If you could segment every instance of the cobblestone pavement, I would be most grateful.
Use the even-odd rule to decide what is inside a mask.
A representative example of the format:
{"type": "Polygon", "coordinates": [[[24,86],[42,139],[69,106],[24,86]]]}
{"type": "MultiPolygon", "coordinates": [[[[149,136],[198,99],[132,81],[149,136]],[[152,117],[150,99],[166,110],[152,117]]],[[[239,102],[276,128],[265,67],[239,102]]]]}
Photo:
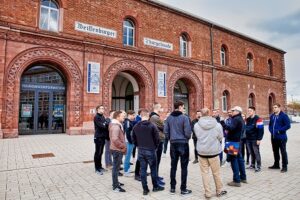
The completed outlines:
{"type": "MultiPolygon", "coordinates": [[[[134,180],[133,177],[120,177],[120,182],[125,183],[126,193],[114,193],[111,188],[112,183],[110,170],[102,176],[95,174],[93,162],[88,162],[93,159],[94,147],[92,135],[74,136],[70,136],[63,134],[57,135],[45,135],[21,136],[16,139],[8,139],[0,140],[0,200],[35,199],[78,199],[82,200],[91,199],[204,199],[200,168],[198,164],[192,164],[193,158],[193,154],[190,155],[191,161],[189,165],[188,184],[188,188],[194,192],[186,198],[179,195],[180,173],[180,164],[177,173],[177,186],[176,195],[169,195],[169,186],[170,158],[168,154],[162,158],[160,169],[160,175],[164,177],[167,183],[165,191],[156,193],[150,192],[146,198],[142,194],[142,190],[141,183],[134,180]],[[33,159],[32,154],[40,154],[42,153],[53,153],[56,157],[33,159]]],[[[293,124],[291,130],[288,131],[289,139],[287,146],[289,159],[288,173],[282,173],[278,170],[269,170],[267,167],[273,164],[273,159],[269,132],[265,128],[265,136],[261,144],[262,162],[263,167],[261,173],[257,173],[247,169],[248,184],[244,184],[239,188],[226,187],[226,183],[232,180],[232,172],[229,166],[222,167],[222,176],[224,185],[228,193],[223,199],[293,199],[300,199],[300,158],[298,149],[300,145],[300,124],[293,124]]],[[[148,177],[148,183],[150,188],[152,187],[150,177],[148,177]]],[[[190,146],[192,151],[193,149],[191,140],[190,146]]],[[[213,178],[211,186],[214,188],[213,178]]]]}

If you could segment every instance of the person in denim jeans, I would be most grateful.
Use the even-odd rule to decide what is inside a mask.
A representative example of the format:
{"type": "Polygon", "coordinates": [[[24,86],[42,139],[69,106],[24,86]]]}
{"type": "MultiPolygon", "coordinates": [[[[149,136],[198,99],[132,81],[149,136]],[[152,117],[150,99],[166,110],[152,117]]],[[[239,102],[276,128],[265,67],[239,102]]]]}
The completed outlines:
{"type": "Polygon", "coordinates": [[[133,110],[129,110],[128,112],[127,110],[127,117],[124,122],[124,130],[126,135],[125,140],[127,148],[127,151],[125,156],[124,165],[124,176],[130,176],[130,161],[132,153],[134,146],[134,145],[131,138],[133,126],[135,125],[135,113],[133,110]]]}
{"type": "Polygon", "coordinates": [[[143,190],[143,194],[146,195],[150,192],[147,183],[147,166],[150,165],[152,183],[153,185],[153,192],[161,191],[164,190],[164,187],[159,186],[158,182],[157,169],[157,160],[156,151],[158,146],[160,142],[159,136],[159,132],[157,128],[153,123],[149,121],[149,111],[145,109],[142,109],[141,112],[142,121],[135,125],[133,129],[132,138],[133,143],[137,146],[138,150],[138,159],[140,163],[141,167],[141,179],[143,190]]]}
{"type": "Polygon", "coordinates": [[[118,180],[119,171],[122,160],[122,155],[126,153],[126,146],[125,142],[123,126],[122,124],[123,122],[126,114],[121,111],[116,111],[113,115],[113,119],[109,126],[109,134],[111,142],[110,148],[113,156],[113,167],[112,171],[113,191],[116,192],[125,192],[125,190],[121,187],[125,184],[121,184],[118,180]]]}
{"type": "Polygon", "coordinates": [[[164,128],[164,132],[166,136],[170,141],[171,170],[170,174],[171,182],[171,186],[170,193],[175,195],[176,181],[176,177],[177,165],[180,158],[181,164],[181,195],[187,195],[193,192],[187,189],[187,179],[188,169],[187,169],[189,161],[189,142],[188,144],[192,132],[189,117],[183,114],[184,108],[184,104],[181,100],[174,103],[174,110],[166,120],[164,128]]]}
{"type": "MultiPolygon", "coordinates": [[[[241,115],[242,113],[242,108],[238,106],[235,106],[232,110],[232,119],[231,124],[227,124],[226,125],[224,121],[220,121],[224,129],[228,131],[227,137],[227,141],[230,142],[238,142],[238,144],[241,140],[241,135],[245,127],[245,124],[243,119],[241,115]]],[[[241,152],[240,152],[236,155],[230,155],[228,154],[227,160],[231,162],[231,166],[233,173],[233,181],[228,183],[229,186],[241,187],[241,182],[246,183],[247,183],[245,167],[245,162],[242,156],[241,152]]]]}
{"type": "MultiPolygon", "coordinates": [[[[105,158],[106,168],[111,169],[112,169],[112,155],[110,149],[110,141],[109,136],[107,140],[105,140],[105,158]]],[[[111,123],[112,118],[113,120],[113,115],[115,111],[113,110],[112,109],[109,113],[109,118],[106,118],[106,121],[109,123],[111,123]]]]}

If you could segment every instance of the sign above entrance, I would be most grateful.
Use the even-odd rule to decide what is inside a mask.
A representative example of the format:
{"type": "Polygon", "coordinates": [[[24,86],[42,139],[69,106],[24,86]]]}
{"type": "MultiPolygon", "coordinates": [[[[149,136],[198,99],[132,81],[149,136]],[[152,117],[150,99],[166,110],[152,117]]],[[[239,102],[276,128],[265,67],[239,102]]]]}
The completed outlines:
{"type": "Polygon", "coordinates": [[[158,85],[157,83],[158,88],[157,89],[158,93],[158,97],[166,97],[167,93],[166,88],[167,90],[166,81],[166,72],[158,71],[158,85]]]}
{"type": "Polygon", "coordinates": [[[26,84],[24,83],[21,85],[22,89],[38,89],[53,90],[65,90],[65,87],[63,86],[48,85],[36,84],[26,84]]]}
{"type": "Polygon", "coordinates": [[[88,62],[87,69],[87,92],[90,93],[99,93],[100,87],[100,63],[90,62],[88,62]]]}
{"type": "Polygon", "coordinates": [[[149,38],[144,38],[144,44],[150,46],[163,49],[170,50],[172,51],[173,49],[173,44],[157,40],[149,38]]]}
{"type": "Polygon", "coordinates": [[[103,36],[112,38],[116,38],[117,36],[117,32],[113,30],[104,28],[102,27],[92,25],[83,23],[81,22],[75,21],[75,30],[84,32],[94,34],[103,36]]]}

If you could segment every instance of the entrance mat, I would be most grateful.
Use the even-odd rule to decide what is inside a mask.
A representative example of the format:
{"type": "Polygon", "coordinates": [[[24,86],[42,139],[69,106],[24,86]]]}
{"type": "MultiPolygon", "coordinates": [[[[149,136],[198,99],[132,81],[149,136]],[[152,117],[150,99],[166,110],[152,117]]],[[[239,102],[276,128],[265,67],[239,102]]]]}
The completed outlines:
{"type": "Polygon", "coordinates": [[[41,154],[32,154],[33,159],[44,158],[50,157],[54,157],[56,156],[52,153],[45,153],[41,154]]]}

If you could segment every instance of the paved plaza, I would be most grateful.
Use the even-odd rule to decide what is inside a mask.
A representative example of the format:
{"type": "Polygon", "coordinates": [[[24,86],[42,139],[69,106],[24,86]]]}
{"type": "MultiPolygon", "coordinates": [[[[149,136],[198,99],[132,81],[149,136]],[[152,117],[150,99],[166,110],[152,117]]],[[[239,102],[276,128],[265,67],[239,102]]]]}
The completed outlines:
{"type": "MultiPolygon", "coordinates": [[[[82,200],[95,199],[169,199],[204,199],[200,168],[198,164],[192,164],[193,158],[193,152],[190,156],[191,161],[189,165],[188,184],[188,188],[193,191],[192,195],[185,197],[180,197],[180,163],[178,166],[176,195],[169,195],[169,186],[170,158],[169,154],[162,158],[160,169],[160,175],[164,177],[167,183],[165,191],[156,193],[150,192],[147,197],[143,197],[141,183],[134,180],[133,177],[120,177],[119,181],[125,184],[124,189],[128,192],[124,193],[114,193],[112,190],[111,172],[109,171],[102,176],[95,174],[93,160],[94,147],[92,135],[70,136],[63,134],[57,135],[43,135],[21,136],[15,139],[8,139],[0,140],[0,200],[35,199],[68,199],[73,200],[78,199],[82,200]],[[42,154],[45,153],[53,153],[55,157],[39,158],[33,158],[32,154],[42,154]]],[[[273,159],[269,133],[265,126],[265,135],[261,145],[262,161],[262,172],[256,173],[251,170],[247,170],[248,184],[244,184],[239,188],[233,188],[225,185],[232,180],[232,172],[229,166],[222,167],[222,174],[223,182],[229,194],[221,199],[282,199],[287,200],[296,199],[300,199],[300,155],[299,151],[300,147],[300,124],[292,124],[292,128],[288,132],[289,139],[287,146],[289,158],[288,173],[282,173],[278,170],[269,170],[267,167],[273,164],[273,159]]],[[[148,183],[150,188],[152,188],[150,177],[148,177],[148,183]]],[[[192,141],[190,141],[191,150],[193,150],[192,141]]],[[[212,180],[212,189],[214,186],[213,179],[212,180]]]]}

